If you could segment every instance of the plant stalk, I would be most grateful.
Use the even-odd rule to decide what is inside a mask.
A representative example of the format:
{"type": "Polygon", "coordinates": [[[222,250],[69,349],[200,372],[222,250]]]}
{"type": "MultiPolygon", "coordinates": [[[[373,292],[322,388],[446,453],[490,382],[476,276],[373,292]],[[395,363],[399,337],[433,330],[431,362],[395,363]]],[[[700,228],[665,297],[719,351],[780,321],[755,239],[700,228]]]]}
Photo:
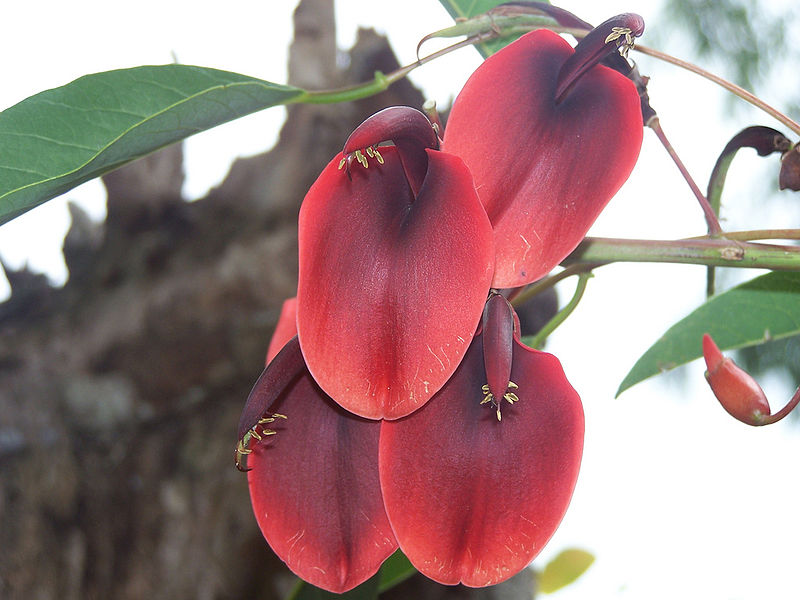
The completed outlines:
{"type": "Polygon", "coordinates": [[[574,294],[570,301],[538,332],[525,340],[526,344],[535,349],[540,349],[543,345],[549,335],[561,324],[565,321],[574,310],[582,298],[588,281],[594,275],[590,272],[584,272],[579,274],[574,294]]]}
{"type": "Polygon", "coordinates": [[[787,246],[745,242],[720,238],[710,238],[674,240],[648,240],[587,237],[561,264],[565,266],[592,263],[629,262],[641,262],[691,264],[710,266],[800,271],[800,246],[787,246]]]}
{"type": "Polygon", "coordinates": [[[692,191],[699,203],[704,214],[708,229],[710,235],[719,235],[722,231],[718,218],[712,207],[695,182],[677,153],[667,138],[660,124],[660,119],[656,116],[649,120],[648,125],[654,132],[670,156],[692,191]]]}
{"type": "Polygon", "coordinates": [[[415,62],[400,68],[388,74],[376,72],[373,80],[365,83],[335,89],[312,91],[307,91],[303,94],[291,100],[288,104],[323,104],[352,101],[369,97],[386,90],[389,86],[405,77],[416,68],[458,49],[472,45],[484,39],[486,36],[474,35],[419,59],[415,62]]]}

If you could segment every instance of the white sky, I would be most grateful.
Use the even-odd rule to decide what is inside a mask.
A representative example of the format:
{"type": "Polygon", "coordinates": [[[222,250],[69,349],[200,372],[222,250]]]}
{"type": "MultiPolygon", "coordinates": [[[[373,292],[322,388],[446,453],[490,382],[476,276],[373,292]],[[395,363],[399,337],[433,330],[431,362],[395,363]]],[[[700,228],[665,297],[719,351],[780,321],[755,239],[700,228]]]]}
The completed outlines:
{"type": "MultiPolygon", "coordinates": [[[[800,450],[800,434],[792,423],[754,430],[729,419],[706,388],[699,363],[682,370],[682,377],[663,378],[640,384],[614,401],[616,387],[638,356],[672,324],[703,301],[704,270],[699,267],[623,265],[600,268],[578,310],[554,336],[548,349],[558,356],[583,399],[588,423],[584,462],[573,503],[559,531],[541,555],[540,565],[566,546],[584,547],[597,555],[596,564],[575,584],[552,596],[556,600],[670,598],[779,599],[797,597],[796,541],[800,536],[800,479],[794,458],[800,450]]],[[[122,67],[178,61],[235,71],[283,83],[294,2],[238,0],[236,10],[217,2],[141,0],[123,14],[96,0],[66,3],[31,0],[0,6],[5,31],[0,38],[0,109],[42,90],[61,85],[83,74],[122,67]]],[[[665,129],[703,188],[718,151],[735,132],[749,124],[776,125],[753,110],[731,118],[724,110],[720,94],[712,85],[636,54],[642,73],[653,76],[649,91],[665,129]]],[[[633,175],[591,231],[597,236],[671,238],[702,234],[704,227],[700,210],[648,130],[640,161],[633,175]]],[[[59,250],[68,224],[66,198],[78,201],[98,219],[104,214],[104,190],[95,180],[0,228],[0,257],[14,269],[26,263],[60,283],[67,276],[59,250]]],[[[235,156],[260,152],[273,144],[285,111],[276,108],[197,136],[186,143],[186,198],[198,198],[222,179],[235,156]]],[[[414,61],[416,44],[422,36],[451,22],[436,0],[408,0],[398,3],[340,0],[337,11],[340,47],[352,45],[357,25],[372,26],[389,35],[402,63],[414,61]]],[[[468,48],[415,72],[412,79],[443,106],[449,101],[478,62],[475,51],[468,48]]],[[[636,2],[564,0],[562,6],[597,24],[612,14],[633,10],[643,15],[650,31],[658,28],[658,0],[636,2]]],[[[733,209],[748,202],[749,178],[765,171],[764,162],[748,156],[737,160],[724,200],[733,209]]],[[[789,398],[788,383],[774,379],[764,382],[775,410],[789,398]]],[[[781,214],[763,210],[757,227],[781,226],[781,214]]],[[[686,57],[687,49],[676,39],[674,47],[662,48],[686,57]]],[[[563,300],[571,293],[572,281],[562,287],[563,300]]],[[[0,299],[8,292],[0,280],[0,299]]]]}

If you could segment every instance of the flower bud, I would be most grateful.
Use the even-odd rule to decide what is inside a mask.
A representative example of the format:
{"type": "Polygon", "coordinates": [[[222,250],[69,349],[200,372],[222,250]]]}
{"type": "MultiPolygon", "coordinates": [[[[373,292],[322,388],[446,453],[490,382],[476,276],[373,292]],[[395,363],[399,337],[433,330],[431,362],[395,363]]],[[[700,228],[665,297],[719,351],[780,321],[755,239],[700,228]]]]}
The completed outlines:
{"type": "Polygon", "coordinates": [[[703,340],[703,352],[707,367],[705,376],[713,392],[726,411],[737,420],[753,426],[763,425],[771,413],[767,399],[763,391],[756,381],[745,371],[736,365],[732,359],[724,357],[710,335],[704,333],[703,340]]]}

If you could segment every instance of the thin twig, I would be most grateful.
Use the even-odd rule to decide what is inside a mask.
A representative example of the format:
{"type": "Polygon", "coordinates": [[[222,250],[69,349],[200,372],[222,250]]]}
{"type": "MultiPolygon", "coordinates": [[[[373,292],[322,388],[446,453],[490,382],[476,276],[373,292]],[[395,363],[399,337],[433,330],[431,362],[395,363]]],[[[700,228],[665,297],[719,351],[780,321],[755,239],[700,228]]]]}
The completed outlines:
{"type": "Polygon", "coordinates": [[[699,188],[693,179],[682,161],[668,140],[660,124],[660,119],[656,116],[649,120],[648,125],[655,133],[671,157],[697,199],[704,213],[710,235],[719,235],[722,231],[717,217],[708,201],[699,188]]]}
{"type": "Polygon", "coordinates": [[[633,49],[644,54],[675,65],[701,76],[717,84],[767,113],[774,118],[782,123],[800,136],[800,124],[790,118],[745,89],[696,65],[649,47],[636,44],[633,49]]]}

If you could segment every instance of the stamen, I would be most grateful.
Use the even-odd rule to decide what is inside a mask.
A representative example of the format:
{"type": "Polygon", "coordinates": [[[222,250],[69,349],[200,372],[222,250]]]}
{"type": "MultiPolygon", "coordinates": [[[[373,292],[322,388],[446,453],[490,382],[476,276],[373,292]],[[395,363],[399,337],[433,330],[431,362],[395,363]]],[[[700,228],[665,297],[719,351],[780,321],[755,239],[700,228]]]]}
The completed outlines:
{"type": "Polygon", "coordinates": [[[623,35],[625,35],[626,41],[625,40],[626,45],[633,45],[632,30],[628,27],[612,27],[612,32],[605,38],[604,43],[608,43],[615,40],[619,39],[623,35]]]}
{"type": "MultiPolygon", "coordinates": [[[[481,405],[486,404],[491,402],[496,408],[496,414],[498,422],[502,421],[501,408],[501,400],[504,399],[510,404],[512,404],[519,401],[519,397],[515,393],[508,391],[503,395],[502,399],[498,401],[489,390],[488,384],[484,384],[481,389],[484,395],[483,399],[479,404],[481,405]]],[[[518,389],[518,385],[509,380],[507,389],[518,389]]]]}
{"type": "Polygon", "coordinates": [[[381,154],[375,146],[369,146],[365,148],[357,150],[351,153],[346,154],[339,162],[338,169],[341,170],[346,167],[347,176],[350,177],[350,165],[354,160],[365,168],[369,168],[368,158],[373,158],[381,165],[385,164],[385,161],[381,154]]]}
{"type": "Polygon", "coordinates": [[[564,99],[568,92],[581,76],[613,52],[619,52],[624,58],[634,43],[634,38],[640,36],[644,30],[644,21],[638,14],[626,13],[611,18],[589,32],[577,45],[574,52],[562,65],[559,71],[556,88],[556,103],[560,103],[564,99]]]}
{"type": "Polygon", "coordinates": [[[251,429],[247,430],[243,436],[239,441],[235,450],[235,465],[238,470],[244,472],[251,470],[245,466],[244,459],[247,455],[252,454],[253,450],[250,446],[250,442],[254,439],[261,442],[263,438],[277,434],[275,430],[266,428],[265,425],[269,424],[278,419],[288,419],[285,415],[274,413],[266,413],[266,415],[260,418],[256,424],[251,429]],[[260,431],[257,430],[260,426],[260,431]]]}

